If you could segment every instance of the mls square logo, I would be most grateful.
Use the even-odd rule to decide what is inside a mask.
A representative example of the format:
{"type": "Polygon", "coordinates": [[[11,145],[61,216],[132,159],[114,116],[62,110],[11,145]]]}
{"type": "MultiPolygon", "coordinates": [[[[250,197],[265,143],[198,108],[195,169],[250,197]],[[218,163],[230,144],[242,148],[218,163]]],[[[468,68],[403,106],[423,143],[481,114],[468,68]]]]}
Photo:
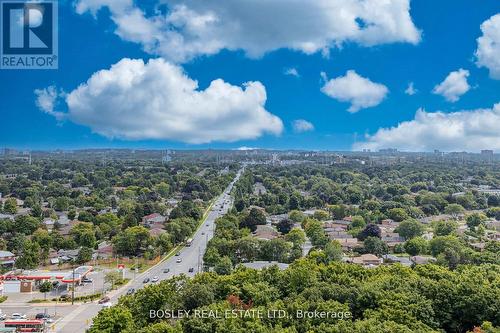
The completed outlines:
{"type": "Polygon", "coordinates": [[[42,1],[30,0],[0,0],[1,40],[0,55],[1,59],[0,64],[0,69],[56,69],[58,66],[58,36],[57,31],[58,25],[57,2],[50,0],[42,1]]]}

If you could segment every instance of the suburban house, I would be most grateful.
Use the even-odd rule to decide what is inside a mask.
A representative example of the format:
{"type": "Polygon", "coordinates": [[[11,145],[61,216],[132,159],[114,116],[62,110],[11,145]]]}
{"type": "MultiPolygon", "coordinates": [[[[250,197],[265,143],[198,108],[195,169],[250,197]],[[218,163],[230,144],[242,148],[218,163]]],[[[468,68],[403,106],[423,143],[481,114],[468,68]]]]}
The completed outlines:
{"type": "Polygon", "coordinates": [[[349,251],[359,247],[361,247],[361,243],[356,239],[358,238],[344,238],[342,239],[338,238],[334,238],[330,240],[334,240],[340,243],[341,246],[344,251],[349,251]]]}
{"type": "Polygon", "coordinates": [[[165,222],[166,218],[160,214],[158,213],[152,213],[154,214],[150,214],[143,217],[142,220],[141,224],[147,227],[151,227],[154,225],[162,224],[165,222]]]}
{"type": "Polygon", "coordinates": [[[389,248],[392,248],[398,244],[402,244],[404,242],[404,238],[399,235],[398,233],[392,232],[384,232],[384,230],[381,234],[381,240],[386,243],[389,248]]]}
{"type": "Polygon", "coordinates": [[[14,265],[15,261],[15,255],[12,253],[13,252],[0,250],[0,266],[5,267],[9,267],[14,265]]]}
{"type": "Polygon", "coordinates": [[[112,257],[113,255],[113,245],[110,243],[105,241],[98,243],[98,248],[95,252],[96,257],[102,259],[107,259],[112,257]]]}
{"type": "Polygon", "coordinates": [[[281,234],[272,227],[267,225],[257,225],[256,232],[255,230],[252,234],[254,238],[262,240],[271,240],[277,238],[281,234]]]}
{"type": "Polygon", "coordinates": [[[166,232],[167,231],[162,228],[155,227],[150,229],[149,228],[149,232],[150,236],[155,237],[157,237],[162,234],[166,232]]]}
{"type": "Polygon", "coordinates": [[[413,256],[409,258],[411,260],[413,264],[417,265],[418,264],[425,264],[432,263],[436,261],[436,258],[432,257],[417,256],[413,256]]]}
{"type": "Polygon", "coordinates": [[[42,223],[46,228],[49,232],[50,231],[53,229],[55,222],[52,218],[45,218],[42,222],[42,223]]]}
{"type": "Polygon", "coordinates": [[[277,262],[278,261],[256,261],[252,262],[249,262],[240,264],[248,268],[259,270],[270,267],[275,266],[277,266],[280,270],[284,270],[288,268],[289,264],[277,262]]]}
{"type": "Polygon", "coordinates": [[[356,257],[352,258],[350,261],[355,264],[361,265],[365,267],[373,267],[378,266],[382,263],[382,259],[373,254],[363,254],[363,255],[356,257]]]}
{"type": "Polygon", "coordinates": [[[412,261],[409,259],[405,257],[400,257],[390,254],[386,254],[381,257],[384,259],[384,263],[398,263],[404,266],[406,266],[408,267],[412,265],[412,261]]]}

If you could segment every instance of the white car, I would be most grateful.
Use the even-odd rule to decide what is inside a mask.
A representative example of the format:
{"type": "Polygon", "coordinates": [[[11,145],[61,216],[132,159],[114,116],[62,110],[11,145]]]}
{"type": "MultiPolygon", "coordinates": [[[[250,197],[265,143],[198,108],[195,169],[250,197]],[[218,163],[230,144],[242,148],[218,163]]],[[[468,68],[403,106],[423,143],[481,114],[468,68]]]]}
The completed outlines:
{"type": "Polygon", "coordinates": [[[6,319],[7,317],[5,314],[1,313],[1,310],[0,312],[0,321],[2,321],[6,319]]]}
{"type": "Polygon", "coordinates": [[[182,261],[181,257],[180,259],[179,257],[176,261],[177,263],[181,263],[182,261]]]}
{"type": "Polygon", "coordinates": [[[113,306],[112,302],[107,302],[102,304],[102,308],[109,308],[113,306]]]}
{"type": "Polygon", "coordinates": [[[159,277],[158,276],[154,276],[151,281],[152,282],[154,283],[159,281],[159,277]]]}
{"type": "Polygon", "coordinates": [[[14,313],[9,317],[12,319],[25,319],[27,318],[25,314],[15,313],[14,313]]]}

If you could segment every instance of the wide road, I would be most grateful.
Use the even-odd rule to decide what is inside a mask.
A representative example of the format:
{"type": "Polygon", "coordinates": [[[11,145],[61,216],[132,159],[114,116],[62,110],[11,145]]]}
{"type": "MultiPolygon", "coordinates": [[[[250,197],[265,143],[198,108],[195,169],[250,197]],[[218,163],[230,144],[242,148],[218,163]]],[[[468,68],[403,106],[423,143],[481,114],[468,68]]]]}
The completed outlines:
{"type": "MultiPolygon", "coordinates": [[[[193,276],[202,269],[202,258],[207,246],[208,241],[212,238],[215,228],[215,220],[225,214],[232,206],[233,200],[230,194],[234,184],[240,177],[244,169],[240,169],[235,178],[224,191],[215,201],[203,222],[193,236],[191,246],[182,248],[179,252],[179,256],[175,255],[159,263],[148,270],[138,275],[125,286],[108,294],[111,299],[111,304],[116,304],[119,297],[123,295],[131,288],[138,290],[153,282],[143,283],[145,278],[153,279],[153,277],[158,277],[160,281],[169,278],[175,275],[185,274],[189,276],[193,276]],[[162,273],[166,268],[170,269],[168,273],[162,273]],[[188,271],[192,268],[192,272],[188,271]]],[[[73,333],[77,333],[84,332],[90,326],[91,320],[101,310],[102,306],[96,303],[88,303],[79,305],[55,323],[48,332],[73,333]]]]}

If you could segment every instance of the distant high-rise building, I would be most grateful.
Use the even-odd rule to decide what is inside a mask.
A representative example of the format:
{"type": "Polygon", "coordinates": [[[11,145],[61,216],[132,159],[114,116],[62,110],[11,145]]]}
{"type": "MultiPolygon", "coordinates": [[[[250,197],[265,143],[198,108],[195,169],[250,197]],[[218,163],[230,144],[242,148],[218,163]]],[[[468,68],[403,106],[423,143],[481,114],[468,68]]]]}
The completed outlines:
{"type": "Polygon", "coordinates": [[[395,148],[386,148],[384,149],[379,149],[379,152],[382,153],[396,153],[399,151],[395,148]]]}
{"type": "Polygon", "coordinates": [[[492,150],[481,150],[481,154],[484,155],[493,155],[494,153],[494,151],[492,150]]]}

